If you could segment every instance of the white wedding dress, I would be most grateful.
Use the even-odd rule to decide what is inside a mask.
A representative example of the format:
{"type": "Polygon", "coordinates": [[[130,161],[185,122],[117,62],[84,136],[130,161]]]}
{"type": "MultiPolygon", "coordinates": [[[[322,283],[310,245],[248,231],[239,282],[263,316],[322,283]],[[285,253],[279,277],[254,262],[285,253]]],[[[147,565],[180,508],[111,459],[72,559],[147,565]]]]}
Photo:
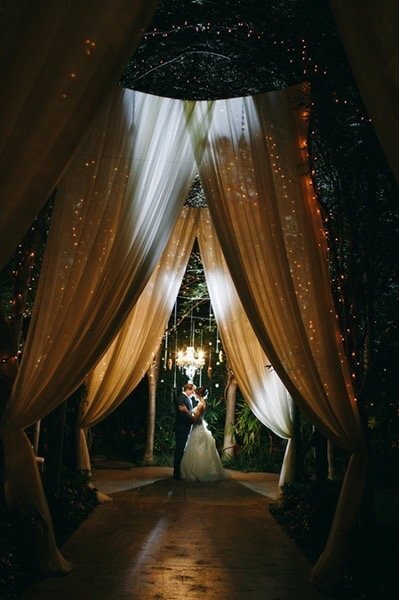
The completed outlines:
{"type": "Polygon", "coordinates": [[[181,478],[188,481],[199,481],[203,482],[210,481],[220,481],[228,478],[227,474],[223,468],[219,454],[217,450],[215,440],[212,434],[207,427],[207,422],[203,419],[192,427],[180,467],[181,478]]]}

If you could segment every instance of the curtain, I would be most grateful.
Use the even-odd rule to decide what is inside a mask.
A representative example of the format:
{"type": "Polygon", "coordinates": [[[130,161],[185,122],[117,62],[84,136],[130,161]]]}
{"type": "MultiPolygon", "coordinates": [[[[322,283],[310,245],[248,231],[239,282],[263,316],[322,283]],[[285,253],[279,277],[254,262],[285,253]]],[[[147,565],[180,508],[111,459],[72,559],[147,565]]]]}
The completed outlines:
{"type": "Polygon", "coordinates": [[[199,215],[197,210],[184,207],[161,259],[134,307],[118,334],[107,351],[89,375],[86,396],[79,423],[79,435],[78,462],[79,468],[90,470],[90,460],[86,442],[85,431],[107,417],[135,388],[148,370],[161,341],[185,272],[195,237],[199,215]]]}
{"type": "Polygon", "coordinates": [[[326,241],[309,171],[306,143],[309,96],[308,86],[304,84],[289,89],[251,97],[216,101],[214,109],[214,116],[199,169],[213,222],[231,275],[247,315],[265,352],[293,398],[324,434],[351,454],[329,539],[325,549],[314,568],[313,581],[326,583],[339,577],[347,532],[355,522],[365,483],[366,465],[365,446],[357,408],[330,290],[326,241]]]}
{"type": "Polygon", "coordinates": [[[293,423],[293,405],[292,400],[285,387],[269,362],[248,320],[231,278],[207,209],[202,209],[198,240],[211,302],[222,341],[230,365],[244,399],[258,419],[278,436],[290,440],[287,445],[279,482],[279,488],[285,483],[293,480],[294,472],[294,456],[292,439],[294,434],[293,423]]]}
{"type": "Polygon", "coordinates": [[[22,0],[5,0],[2,4],[0,32],[0,69],[3,92],[0,102],[0,193],[1,201],[0,224],[0,269],[5,263],[53,190],[93,116],[104,101],[111,85],[117,82],[124,64],[133,53],[158,4],[158,0],[116,0],[112,3],[105,0],[68,0],[63,2],[22,0]]]}
{"type": "Polygon", "coordinates": [[[142,291],[157,263],[170,236],[193,178],[193,157],[185,129],[182,102],[117,89],[104,109],[90,135],[84,139],[59,187],[32,318],[20,368],[6,412],[3,433],[5,463],[6,497],[9,505],[21,511],[40,515],[50,535],[41,544],[43,567],[48,570],[65,568],[56,548],[38,474],[34,467],[32,451],[23,430],[45,416],[63,401],[76,389],[110,344],[142,291]]]}
{"type": "Polygon", "coordinates": [[[399,135],[399,8],[397,0],[386,0],[378,4],[373,0],[330,0],[346,52],[355,78],[364,102],[371,117],[385,155],[399,185],[399,151],[397,142],[399,135]]]}

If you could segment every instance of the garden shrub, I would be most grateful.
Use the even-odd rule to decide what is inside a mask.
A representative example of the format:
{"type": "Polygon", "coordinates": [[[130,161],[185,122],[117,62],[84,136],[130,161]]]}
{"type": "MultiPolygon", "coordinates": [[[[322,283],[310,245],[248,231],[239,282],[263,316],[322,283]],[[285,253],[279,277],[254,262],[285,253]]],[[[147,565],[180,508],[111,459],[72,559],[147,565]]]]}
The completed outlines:
{"type": "MultiPolygon", "coordinates": [[[[40,526],[34,517],[21,515],[7,510],[3,501],[0,507],[0,596],[1,600],[16,600],[25,588],[41,578],[38,566],[34,561],[36,536],[35,529],[40,526]]],[[[80,525],[92,511],[97,504],[96,492],[95,488],[87,487],[90,479],[85,472],[73,472],[65,469],[62,473],[58,492],[52,497],[48,495],[48,502],[52,516],[57,544],[61,547],[68,538],[80,525]]]]}
{"type": "Polygon", "coordinates": [[[34,552],[34,532],[35,526],[34,519],[7,511],[2,505],[0,513],[0,598],[3,600],[14,600],[18,598],[24,589],[38,578],[37,571],[37,565],[33,562],[34,552]]]}
{"type": "Polygon", "coordinates": [[[281,504],[271,503],[269,508],[271,513],[309,559],[313,562],[317,559],[324,547],[332,521],[340,488],[340,482],[329,480],[322,484],[314,482],[308,483],[288,483],[283,486],[283,500],[281,504]]]}
{"type": "Polygon", "coordinates": [[[53,497],[49,496],[48,501],[53,520],[57,543],[61,546],[89,515],[98,503],[95,488],[89,486],[90,478],[86,472],[82,471],[71,471],[65,468],[62,473],[60,484],[57,492],[53,497]]]}
{"type": "MultiPolygon", "coordinates": [[[[397,560],[399,545],[399,521],[385,522],[378,514],[376,530],[364,532],[359,526],[348,532],[348,552],[344,567],[343,577],[328,591],[335,600],[387,600],[396,596],[397,560]]],[[[269,510],[283,528],[312,563],[316,562],[326,543],[333,517],[340,489],[340,482],[330,480],[321,485],[314,482],[286,484],[283,487],[283,500],[281,504],[270,503],[269,510]]]]}

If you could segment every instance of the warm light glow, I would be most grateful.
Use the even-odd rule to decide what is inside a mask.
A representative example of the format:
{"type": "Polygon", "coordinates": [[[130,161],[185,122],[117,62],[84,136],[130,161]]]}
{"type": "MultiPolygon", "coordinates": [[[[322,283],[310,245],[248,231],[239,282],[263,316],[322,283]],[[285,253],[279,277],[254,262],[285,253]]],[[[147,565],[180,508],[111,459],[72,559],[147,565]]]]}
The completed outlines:
{"type": "Polygon", "coordinates": [[[176,357],[176,362],[177,366],[184,370],[188,378],[192,380],[197,372],[198,370],[200,373],[205,364],[205,352],[201,348],[196,351],[193,346],[188,346],[185,351],[179,350],[176,357]]]}

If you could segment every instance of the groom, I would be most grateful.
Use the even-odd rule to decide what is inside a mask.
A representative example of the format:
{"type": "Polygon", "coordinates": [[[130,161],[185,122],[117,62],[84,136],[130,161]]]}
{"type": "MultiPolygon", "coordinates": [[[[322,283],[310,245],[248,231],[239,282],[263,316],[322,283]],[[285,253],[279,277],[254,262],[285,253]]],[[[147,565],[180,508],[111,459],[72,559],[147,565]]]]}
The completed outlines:
{"type": "Polygon", "coordinates": [[[184,452],[186,444],[191,428],[193,420],[184,408],[186,408],[190,414],[193,409],[193,403],[191,397],[193,396],[195,389],[195,385],[192,383],[186,383],[183,387],[183,391],[177,399],[175,426],[175,441],[176,443],[174,457],[174,468],[173,479],[180,479],[180,465],[184,452]]]}

